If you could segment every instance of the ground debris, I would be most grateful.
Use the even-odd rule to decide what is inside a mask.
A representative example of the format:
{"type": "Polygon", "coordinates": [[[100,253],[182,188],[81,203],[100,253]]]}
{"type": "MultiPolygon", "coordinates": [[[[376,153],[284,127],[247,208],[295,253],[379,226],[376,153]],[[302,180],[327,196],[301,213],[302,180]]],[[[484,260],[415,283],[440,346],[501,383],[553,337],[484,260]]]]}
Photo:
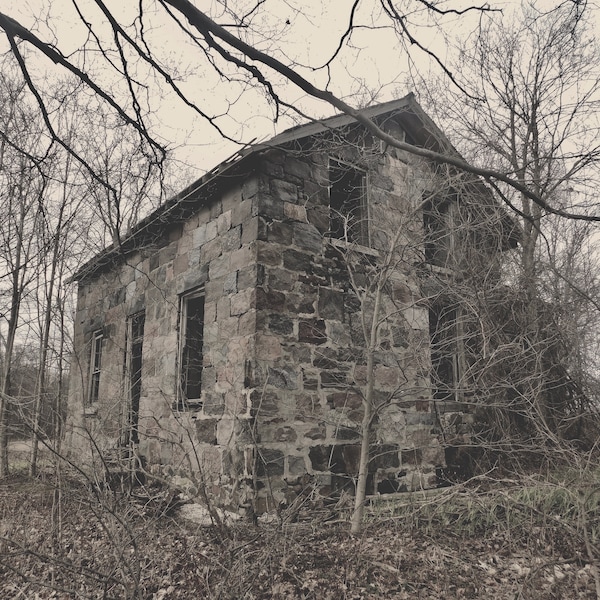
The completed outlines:
{"type": "Polygon", "coordinates": [[[348,523],[340,519],[328,523],[319,512],[311,522],[308,513],[293,521],[284,517],[256,524],[241,520],[223,520],[218,527],[204,527],[181,517],[181,508],[175,510],[168,494],[153,493],[159,510],[148,510],[146,503],[108,493],[103,497],[83,486],[64,489],[60,495],[49,494],[48,486],[24,481],[22,487],[13,482],[9,485],[0,484],[0,598],[131,598],[165,600],[194,598],[307,600],[450,599],[486,598],[491,600],[526,599],[595,598],[594,569],[588,564],[576,535],[568,539],[560,529],[530,532],[522,528],[511,530],[502,527],[468,534],[449,526],[421,529],[416,521],[383,517],[371,520],[361,536],[350,536],[348,523]]]}

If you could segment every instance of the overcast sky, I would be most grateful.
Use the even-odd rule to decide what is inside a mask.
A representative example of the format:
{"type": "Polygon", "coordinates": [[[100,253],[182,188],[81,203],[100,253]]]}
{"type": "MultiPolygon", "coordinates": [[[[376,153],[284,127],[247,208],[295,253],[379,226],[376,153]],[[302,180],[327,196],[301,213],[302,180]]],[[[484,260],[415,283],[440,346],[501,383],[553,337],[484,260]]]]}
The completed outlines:
{"type": "MultiPolygon", "coordinates": [[[[389,27],[381,28],[384,22],[379,0],[363,0],[356,15],[358,27],[331,69],[311,69],[323,65],[334,52],[347,25],[352,4],[351,0],[266,0],[254,22],[257,30],[241,32],[249,41],[286,62],[292,61],[306,78],[320,86],[328,85],[334,93],[348,100],[351,105],[367,102],[373,93],[379,102],[407,93],[413,86],[410,80],[411,69],[423,74],[435,69],[424,53],[415,52],[411,64],[395,33],[389,27]]],[[[257,90],[247,89],[241,84],[224,81],[183,36],[181,30],[164,16],[164,10],[147,3],[145,28],[153,51],[160,60],[178,73],[180,87],[208,114],[219,115],[217,122],[228,135],[243,142],[267,138],[295,123],[285,115],[275,124],[273,108],[257,90]]],[[[139,69],[138,74],[140,81],[149,85],[149,106],[154,111],[150,119],[166,143],[176,148],[180,159],[201,169],[209,169],[237,148],[235,144],[223,141],[214,129],[166,92],[164,82],[139,69]]],[[[4,11],[46,40],[52,40],[61,51],[86,68],[110,90],[119,90],[117,75],[97,60],[98,52],[79,53],[84,44],[93,46],[71,0],[28,0],[4,11]]],[[[477,29],[479,16],[450,15],[444,18],[439,29],[425,15],[408,12],[408,17],[419,40],[445,61],[457,52],[463,39],[477,29]]],[[[277,90],[287,102],[299,106],[313,116],[320,117],[333,112],[329,106],[306,99],[304,93],[290,85],[282,85],[277,90]]],[[[111,33],[105,19],[92,0],[78,0],[78,5],[98,36],[110,45],[111,33]]],[[[138,3],[119,0],[107,0],[106,4],[123,25],[134,22],[138,3]]],[[[194,0],[200,9],[209,12],[220,24],[230,20],[216,1],[194,0]]],[[[39,63],[39,71],[50,77],[60,75],[48,62],[39,63]]],[[[517,3],[492,0],[491,5],[508,13],[517,3]]],[[[246,0],[228,3],[243,14],[254,4],[246,0]]],[[[471,3],[460,0],[450,0],[439,5],[465,6],[471,3]]],[[[553,0],[542,0],[545,8],[557,3],[553,0]]],[[[500,18],[498,13],[488,18],[500,18]]]]}

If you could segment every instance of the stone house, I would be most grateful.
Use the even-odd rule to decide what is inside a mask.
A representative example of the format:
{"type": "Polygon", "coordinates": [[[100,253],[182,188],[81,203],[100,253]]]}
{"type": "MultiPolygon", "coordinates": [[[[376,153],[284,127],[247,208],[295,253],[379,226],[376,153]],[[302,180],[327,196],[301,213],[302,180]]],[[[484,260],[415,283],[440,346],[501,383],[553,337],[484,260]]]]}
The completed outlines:
{"type": "MultiPolygon", "coordinates": [[[[424,294],[424,275],[449,273],[453,247],[449,207],[460,202],[460,195],[431,163],[381,144],[345,115],[296,127],[225,161],[140,222],[119,247],[109,247],[77,272],[78,296],[69,404],[68,440],[72,448],[128,449],[142,457],[149,471],[173,476],[200,477],[210,492],[232,506],[254,502],[257,511],[285,501],[311,483],[325,495],[352,486],[357,469],[364,398],[370,381],[376,417],[373,421],[369,487],[371,493],[431,487],[436,484],[436,469],[444,464],[440,414],[453,413],[458,405],[452,391],[457,373],[456,347],[446,353],[430,327],[442,319],[424,294]],[[373,340],[370,335],[377,288],[380,292],[380,316],[373,340]],[[372,340],[374,367],[368,372],[365,352],[372,340]],[[447,390],[431,382],[435,372],[447,390]]],[[[399,139],[441,152],[456,152],[412,96],[365,109],[363,113],[399,139]]]]}

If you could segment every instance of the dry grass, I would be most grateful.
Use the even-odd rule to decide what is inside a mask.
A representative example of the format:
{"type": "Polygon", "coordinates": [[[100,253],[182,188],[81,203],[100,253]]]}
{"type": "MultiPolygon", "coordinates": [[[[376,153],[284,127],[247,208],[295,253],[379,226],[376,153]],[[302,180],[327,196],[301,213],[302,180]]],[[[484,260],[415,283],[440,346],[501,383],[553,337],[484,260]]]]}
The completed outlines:
{"type": "Polygon", "coordinates": [[[270,524],[239,523],[226,527],[200,527],[179,518],[168,494],[157,488],[149,491],[146,501],[131,499],[69,480],[59,494],[51,479],[32,482],[22,477],[0,483],[0,598],[125,598],[167,600],[178,598],[239,599],[352,599],[403,598],[436,599],[472,598],[507,599],[596,598],[594,555],[590,557],[583,531],[587,531],[592,553],[596,551],[598,502],[595,494],[586,496],[553,482],[533,485],[501,484],[500,489],[457,487],[429,495],[414,495],[376,501],[369,511],[368,522],[360,538],[349,535],[349,525],[341,517],[305,505],[290,523],[285,514],[270,524]]]}

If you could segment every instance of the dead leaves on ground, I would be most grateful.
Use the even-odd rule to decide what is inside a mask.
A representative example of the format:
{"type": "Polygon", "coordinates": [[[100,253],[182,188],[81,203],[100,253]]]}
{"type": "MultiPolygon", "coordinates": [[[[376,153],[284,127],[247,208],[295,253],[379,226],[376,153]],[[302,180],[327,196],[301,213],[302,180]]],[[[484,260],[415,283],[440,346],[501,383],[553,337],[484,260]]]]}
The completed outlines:
{"type": "Polygon", "coordinates": [[[351,537],[346,524],[300,523],[259,525],[237,523],[229,528],[226,538],[216,529],[197,526],[176,517],[150,515],[122,499],[96,497],[81,487],[63,491],[60,508],[47,500],[47,490],[30,486],[0,486],[0,598],[83,598],[175,600],[188,598],[313,600],[412,599],[463,599],[518,600],[596,598],[593,570],[575,539],[564,539],[564,532],[545,531],[543,536],[524,531],[485,531],[471,537],[447,527],[432,535],[396,519],[381,519],[369,525],[361,537],[351,537]]]}

